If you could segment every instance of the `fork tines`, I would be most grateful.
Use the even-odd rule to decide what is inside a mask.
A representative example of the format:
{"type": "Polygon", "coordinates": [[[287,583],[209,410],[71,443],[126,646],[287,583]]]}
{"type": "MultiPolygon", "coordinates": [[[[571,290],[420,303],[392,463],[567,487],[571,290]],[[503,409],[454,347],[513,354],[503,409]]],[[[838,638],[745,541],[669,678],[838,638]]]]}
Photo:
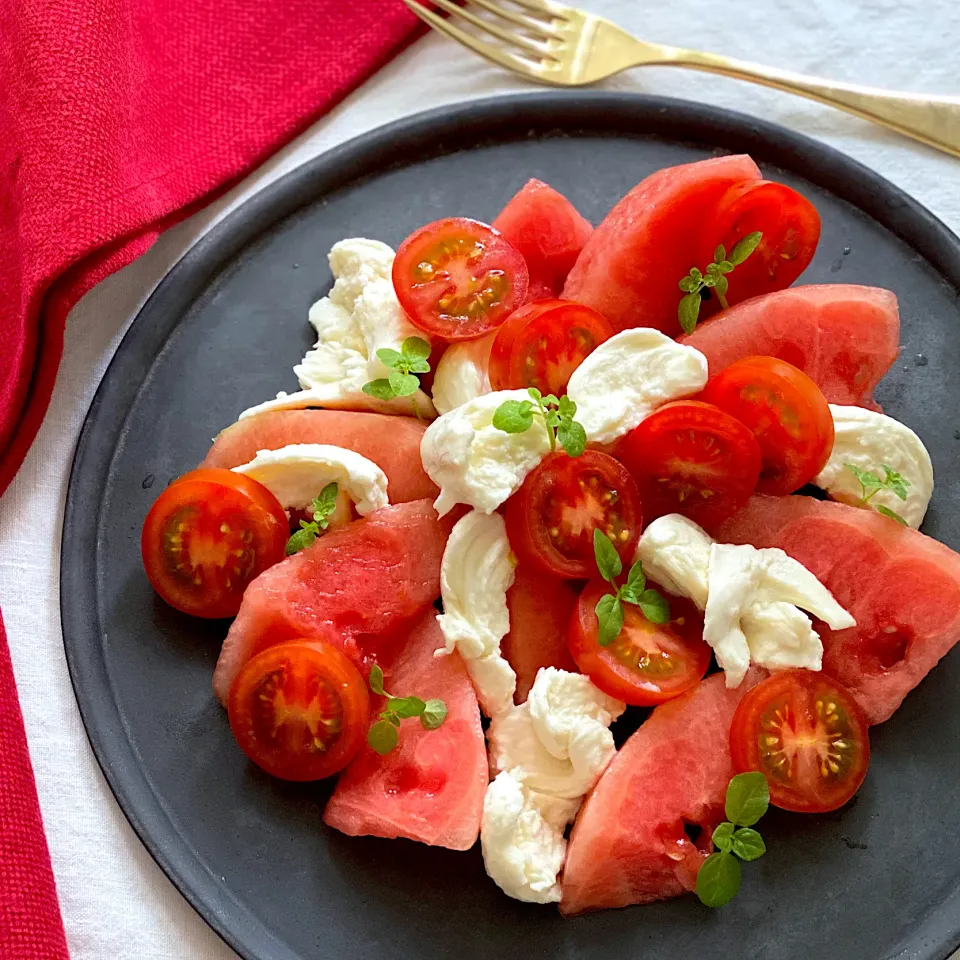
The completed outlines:
{"type": "Polygon", "coordinates": [[[530,13],[522,13],[497,0],[472,0],[472,5],[490,15],[483,16],[450,0],[430,0],[434,5],[449,14],[449,20],[415,0],[403,0],[407,7],[431,27],[466,46],[485,58],[508,69],[536,77],[543,60],[552,60],[549,42],[561,39],[553,28],[553,20],[562,19],[562,8],[545,0],[510,0],[514,5],[530,13]],[[464,29],[459,23],[467,25],[473,29],[464,29]],[[490,42],[494,38],[502,43],[490,42]]]}

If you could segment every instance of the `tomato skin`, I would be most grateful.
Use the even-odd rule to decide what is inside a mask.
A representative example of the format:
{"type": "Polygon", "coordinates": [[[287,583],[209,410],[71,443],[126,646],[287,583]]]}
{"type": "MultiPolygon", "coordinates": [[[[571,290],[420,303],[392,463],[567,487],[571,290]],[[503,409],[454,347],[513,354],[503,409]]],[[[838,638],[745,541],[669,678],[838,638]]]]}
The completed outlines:
{"type": "Polygon", "coordinates": [[[490,354],[489,375],[493,391],[537,387],[543,395],[553,394],[557,396],[564,394],[571,374],[589,353],[613,335],[613,329],[598,312],[582,305],[556,299],[548,299],[528,303],[512,313],[497,331],[490,354]]]}
{"type": "Polygon", "coordinates": [[[672,620],[663,626],[651,623],[634,604],[624,603],[624,626],[619,637],[605,648],[598,644],[598,620],[595,609],[602,596],[613,591],[609,583],[595,578],[583,590],[571,618],[568,637],[570,651],[579,668],[602,691],[631,705],[652,706],[681,695],[698,684],[710,665],[712,650],[702,639],[703,618],[695,606],[684,598],[668,597],[672,620]],[[646,656],[659,651],[661,656],[650,661],[650,666],[643,670],[631,665],[639,646],[646,656]]]}
{"type": "Polygon", "coordinates": [[[227,618],[237,614],[247,584],[284,557],[289,531],[288,519],[280,503],[266,487],[250,477],[222,468],[201,468],[181,476],[159,495],[146,516],[141,536],[141,552],[145,571],[155,591],[170,605],[185,613],[204,618],[227,618]]]}
{"type": "Polygon", "coordinates": [[[838,809],[851,799],[863,782],[869,765],[870,749],[867,720],[853,696],[833,678],[822,673],[799,669],[790,669],[773,674],[748,692],[738,705],[731,728],[730,739],[731,754],[736,772],[761,771],[767,776],[772,804],[787,810],[804,813],[822,813],[838,809]]]}
{"type": "MultiPolygon", "coordinates": [[[[727,275],[729,286],[726,298],[730,306],[747,299],[783,289],[791,285],[811,262],[819,242],[821,222],[817,211],[807,199],[786,185],[761,179],[748,179],[730,187],[720,199],[707,221],[699,249],[697,265],[702,269],[713,260],[716,247],[722,243],[728,255],[739,240],[756,230],[763,234],[761,241],[750,257],[727,275]]],[[[719,310],[719,301],[715,297],[704,303],[704,317],[719,310]]]]}
{"type": "Polygon", "coordinates": [[[671,513],[680,513],[708,529],[727,519],[745,504],[756,487],[761,467],[761,451],[754,434],[736,419],[714,406],[697,400],[682,400],[663,405],[624,438],[617,454],[635,478],[647,521],[671,513]]]}
{"type": "Polygon", "coordinates": [[[365,741],[370,721],[371,705],[366,682],[352,662],[337,648],[321,641],[304,639],[277,645],[264,650],[245,665],[231,687],[227,706],[230,725],[238,744],[247,757],[271,775],[286,780],[303,782],[322,779],[340,771],[353,759],[365,741]]]}
{"type": "Polygon", "coordinates": [[[527,477],[519,491],[507,501],[504,515],[510,546],[520,561],[545,574],[568,579],[582,579],[595,575],[596,567],[593,544],[593,529],[599,526],[614,542],[624,563],[630,562],[639,538],[642,520],[640,502],[635,483],[625,468],[608,454],[588,449],[580,457],[572,458],[560,451],[548,455],[527,477]]]}
{"type": "Polygon", "coordinates": [[[529,279],[528,270],[522,255],[489,225],[465,218],[449,218],[424,225],[404,240],[398,249],[392,271],[393,284],[401,305],[413,324],[428,334],[450,341],[476,339],[498,327],[526,298],[529,279]]]}
{"type": "Polygon", "coordinates": [[[748,357],[734,363],[711,378],[698,399],[715,405],[740,421],[754,432],[760,447],[762,463],[757,492],[780,496],[790,494],[815,478],[828,460],[834,444],[834,425],[828,402],[814,381],[800,370],[785,361],[770,357],[748,357]]]}

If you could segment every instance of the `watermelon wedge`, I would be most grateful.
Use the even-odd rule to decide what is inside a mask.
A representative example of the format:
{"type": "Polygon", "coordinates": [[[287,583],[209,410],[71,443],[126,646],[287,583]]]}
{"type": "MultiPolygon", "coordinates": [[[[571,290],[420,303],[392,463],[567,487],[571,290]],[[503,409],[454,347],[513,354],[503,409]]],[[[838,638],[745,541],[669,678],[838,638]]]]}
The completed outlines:
{"type": "Polygon", "coordinates": [[[728,691],[722,673],[710,676],[689,692],[658,707],[620,749],[581,809],[571,834],[562,881],[561,913],[567,915],[670,898],[695,889],[697,872],[712,849],[712,831],[724,818],[725,791],[734,772],[729,750],[729,732],[735,710],[744,693],[766,674],[753,668],[739,688],[728,691]]]}
{"type": "Polygon", "coordinates": [[[558,296],[569,273],[593,230],[592,226],[562,194],[540,180],[531,179],[507,204],[492,224],[524,256],[529,270],[528,301],[558,296]]]}
{"type": "Polygon", "coordinates": [[[816,382],[830,403],[880,409],[871,394],[898,355],[900,326],[897,298],[892,292],[879,288],[842,284],[795,287],[740,303],[698,326],[692,334],[680,337],[679,341],[699,350],[707,357],[711,376],[743,357],[762,355],[778,357],[801,369],[816,382]]]}
{"type": "Polygon", "coordinates": [[[856,626],[836,633],[820,623],[816,624],[824,646],[823,669],[835,677],[855,696],[872,725],[888,719],[911,691],[960,638],[960,555],[936,540],[870,510],[799,496],[776,498],[755,495],[745,508],[715,531],[719,542],[748,543],[758,547],[779,547],[810,569],[857,621],[856,626]]]}
{"type": "Polygon", "coordinates": [[[562,298],[588,305],[603,314],[617,332],[636,326],[654,327],[673,337],[680,332],[677,311],[681,296],[677,283],[695,266],[705,267],[693,262],[703,221],[729,188],[742,180],[760,178],[760,170],[747,155],[721,157],[659,170],[645,179],[621,199],[588,239],[564,286],[562,298]]]}
{"type": "Polygon", "coordinates": [[[225,639],[212,681],[216,695],[224,704],[233,680],[246,662],[262,650],[277,643],[303,637],[316,637],[336,645],[361,665],[381,647],[389,647],[393,633],[405,627],[410,618],[420,615],[440,594],[440,562],[452,524],[450,519],[439,520],[430,500],[422,500],[381,508],[367,517],[325,534],[313,545],[266,570],[246,588],[240,610],[225,639]]]}
{"type": "Polygon", "coordinates": [[[402,722],[398,747],[382,757],[366,744],[342,775],[324,812],[324,823],[350,836],[369,835],[387,838],[401,837],[454,850],[468,850],[478,838],[488,774],[488,764],[477,699],[459,654],[435,658],[434,653],[445,641],[432,611],[423,615],[410,630],[409,636],[392,660],[384,663],[386,690],[397,695],[417,695],[423,699],[442,698],[448,709],[447,718],[438,729],[427,732],[415,718],[402,722]]]}
{"type": "Polygon", "coordinates": [[[352,411],[308,409],[272,411],[241,420],[222,431],[215,440],[201,466],[230,468],[250,462],[261,449],[278,449],[289,444],[308,443],[323,443],[350,449],[376,463],[387,476],[390,503],[401,503],[422,499],[435,499],[440,492],[423,470],[419,452],[420,442],[427,425],[411,418],[352,411]]]}
{"type": "Polygon", "coordinates": [[[508,590],[507,601],[510,619],[510,631],[501,641],[501,651],[517,675],[515,701],[519,704],[525,701],[540,668],[551,666],[571,672],[579,672],[568,649],[568,627],[580,591],[568,581],[531,573],[521,565],[516,568],[513,586],[508,590]]]}

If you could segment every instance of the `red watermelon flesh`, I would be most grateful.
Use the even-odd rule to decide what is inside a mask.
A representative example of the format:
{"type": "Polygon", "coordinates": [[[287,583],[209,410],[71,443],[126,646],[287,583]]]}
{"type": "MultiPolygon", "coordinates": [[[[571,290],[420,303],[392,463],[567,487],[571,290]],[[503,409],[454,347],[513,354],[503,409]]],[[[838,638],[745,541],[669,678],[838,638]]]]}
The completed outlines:
{"type": "Polygon", "coordinates": [[[695,347],[707,357],[711,376],[745,356],[775,356],[797,366],[816,382],[830,403],[880,409],[872,396],[874,388],[896,359],[899,349],[899,317],[897,299],[892,292],[879,288],[842,284],[798,286],[743,302],[699,325],[692,334],[680,337],[680,342],[695,347]]]}
{"type": "Polygon", "coordinates": [[[850,690],[873,725],[889,718],[911,691],[960,638],[960,555],[933,539],[870,510],[799,496],[780,498],[754,496],[744,509],[715,531],[721,542],[748,543],[758,547],[779,547],[810,569],[857,621],[856,627],[834,632],[820,622],[816,626],[824,645],[823,668],[850,690]]]}
{"type": "Polygon", "coordinates": [[[659,170],[634,187],[613,209],[591,235],[567,279],[562,296],[600,311],[618,332],[631,327],[654,327],[673,337],[680,332],[677,311],[682,294],[677,284],[695,265],[704,270],[705,265],[690,261],[699,244],[699,229],[727,189],[742,180],[760,178],[760,170],[747,155],[721,157],[659,170]]]}
{"type": "Polygon", "coordinates": [[[765,674],[753,669],[738,689],[727,690],[723,674],[711,675],[691,691],[658,707],[615,755],[579,813],[570,838],[562,880],[561,912],[565,915],[667,899],[694,890],[699,868],[712,850],[711,833],[724,818],[726,788],[734,772],[729,750],[729,733],[735,709],[745,692],[765,674]],[[691,826],[699,829],[695,842],[687,832],[691,826]]]}
{"type": "Polygon", "coordinates": [[[435,499],[440,492],[423,470],[419,449],[426,425],[412,418],[352,411],[307,409],[265,412],[239,421],[220,433],[200,466],[231,468],[251,461],[261,449],[278,449],[290,444],[311,443],[328,444],[350,449],[376,463],[386,474],[388,481],[388,496],[391,504],[423,499],[435,499]]]}
{"type": "Polygon", "coordinates": [[[527,299],[532,300],[557,297],[561,292],[565,280],[593,230],[592,226],[562,194],[540,180],[532,179],[507,203],[492,225],[523,255],[528,267],[530,280],[527,299]]]}
{"type": "Polygon", "coordinates": [[[389,646],[394,633],[424,611],[440,594],[440,562],[452,524],[449,518],[439,519],[430,501],[422,500],[383,508],[365,518],[324,534],[311,546],[266,570],[246,588],[239,612],[226,637],[215,670],[213,684],[217,696],[224,704],[234,679],[247,661],[270,645],[303,637],[317,637],[336,644],[360,665],[382,645],[389,646]]]}
{"type": "Polygon", "coordinates": [[[568,581],[527,572],[520,565],[516,570],[514,583],[506,595],[510,618],[510,632],[502,639],[501,650],[517,675],[515,700],[518,704],[525,701],[540,668],[550,666],[573,672],[579,672],[569,651],[567,640],[569,623],[579,595],[579,589],[568,581]]]}
{"type": "Polygon", "coordinates": [[[351,836],[370,835],[387,838],[400,837],[461,851],[471,848],[478,838],[485,792],[488,781],[488,762],[476,696],[459,654],[435,658],[434,651],[445,644],[433,611],[424,614],[412,627],[408,638],[393,659],[384,663],[386,689],[395,695],[416,695],[425,700],[438,697],[446,702],[448,717],[438,729],[427,732],[416,718],[402,721],[397,749],[381,757],[366,744],[342,775],[324,812],[324,823],[351,836]]]}

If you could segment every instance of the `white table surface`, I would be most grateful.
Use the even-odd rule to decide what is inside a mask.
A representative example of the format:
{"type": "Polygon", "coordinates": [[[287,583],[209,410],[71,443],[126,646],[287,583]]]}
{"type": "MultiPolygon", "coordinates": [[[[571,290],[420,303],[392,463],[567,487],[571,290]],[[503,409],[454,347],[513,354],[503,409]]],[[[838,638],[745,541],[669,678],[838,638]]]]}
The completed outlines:
{"type": "MultiPolygon", "coordinates": [[[[347,138],[417,110],[476,97],[532,89],[528,85],[459,50],[443,38],[431,36],[417,42],[333,112],[220,201],[167,233],[149,253],[90,292],[73,310],[68,324],[64,358],[50,411],[21,472],[0,502],[0,603],[6,623],[68,939],[74,960],[227,960],[235,956],[196,915],[153,862],[124,819],[100,773],[87,742],[69,682],[62,648],[58,604],[59,537],[68,473],[79,429],[97,384],[123,332],[155,285],[197,238],[229,210],[280,175],[347,138]]],[[[960,47],[960,3],[954,0],[684,0],[662,3],[639,0],[595,0],[583,3],[649,39],[710,50],[844,80],[929,92],[960,93],[957,52],[960,47]]],[[[624,74],[607,85],[613,89],[674,95],[742,110],[819,138],[864,162],[902,187],[960,233],[960,162],[844,114],[783,94],[714,77],[660,68],[624,74]]]]}

